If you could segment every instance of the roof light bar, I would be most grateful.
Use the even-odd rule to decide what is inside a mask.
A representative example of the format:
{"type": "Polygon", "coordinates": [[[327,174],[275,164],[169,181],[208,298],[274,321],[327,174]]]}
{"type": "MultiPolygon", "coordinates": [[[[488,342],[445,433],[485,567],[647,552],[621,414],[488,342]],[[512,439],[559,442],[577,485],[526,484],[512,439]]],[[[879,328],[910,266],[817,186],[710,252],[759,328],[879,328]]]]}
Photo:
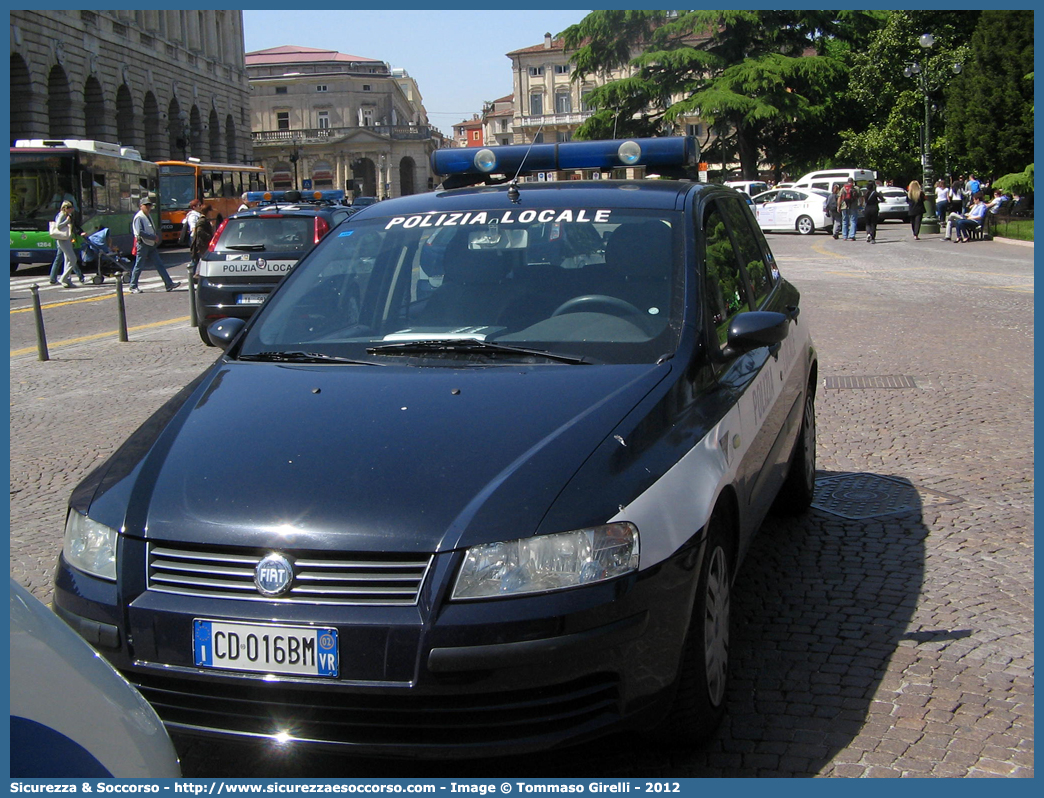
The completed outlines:
{"type": "Polygon", "coordinates": [[[344,190],[319,190],[311,191],[282,190],[278,191],[252,191],[246,192],[246,201],[257,203],[283,202],[290,203],[304,201],[308,202],[313,201],[338,202],[344,199],[345,194],[344,190]]]}
{"type": "Polygon", "coordinates": [[[447,148],[434,151],[430,159],[432,171],[439,176],[469,175],[478,177],[479,181],[492,174],[503,175],[507,177],[538,172],[583,169],[608,170],[621,167],[640,166],[669,169],[673,171],[694,167],[699,159],[699,147],[694,137],[663,137],[620,140],[608,140],[527,145],[508,145],[478,148],[447,148]]]}

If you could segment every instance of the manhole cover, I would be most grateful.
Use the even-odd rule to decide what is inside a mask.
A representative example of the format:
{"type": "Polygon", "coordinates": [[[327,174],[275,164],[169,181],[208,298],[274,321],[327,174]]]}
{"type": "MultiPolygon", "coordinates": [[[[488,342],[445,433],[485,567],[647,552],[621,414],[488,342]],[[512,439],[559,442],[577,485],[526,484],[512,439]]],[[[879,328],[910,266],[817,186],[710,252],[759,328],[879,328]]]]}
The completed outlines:
{"type": "Polygon", "coordinates": [[[927,505],[955,504],[962,500],[958,497],[918,487],[905,480],[864,473],[852,473],[818,478],[812,507],[851,520],[859,520],[920,510],[927,505]]]}
{"type": "Polygon", "coordinates": [[[900,389],[917,388],[916,383],[912,377],[906,376],[826,376],[824,380],[824,388],[829,389],[900,389]]]}

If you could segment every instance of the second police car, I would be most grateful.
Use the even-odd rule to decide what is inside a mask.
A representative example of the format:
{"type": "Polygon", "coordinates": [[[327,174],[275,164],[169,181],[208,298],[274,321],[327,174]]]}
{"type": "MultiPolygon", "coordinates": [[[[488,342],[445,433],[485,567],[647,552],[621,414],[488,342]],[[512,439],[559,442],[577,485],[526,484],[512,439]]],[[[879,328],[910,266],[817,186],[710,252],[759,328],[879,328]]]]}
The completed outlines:
{"type": "Polygon", "coordinates": [[[350,207],[342,205],[344,191],[330,190],[303,193],[296,191],[255,191],[244,194],[246,201],[259,204],[254,208],[231,216],[219,225],[194,277],[196,310],[201,340],[210,345],[205,329],[215,320],[228,317],[248,319],[267,296],[304,254],[330,230],[354,212],[350,207]]]}
{"type": "Polygon", "coordinates": [[[814,498],[816,358],[797,289],[783,278],[742,194],[682,179],[511,181],[525,172],[606,171],[644,165],[648,172],[678,176],[697,161],[693,139],[667,138],[436,151],[431,161],[446,190],[389,200],[361,211],[318,243],[248,322],[228,318],[209,327],[225,355],[153,416],[107,462],[74,489],[55,584],[55,604],[151,701],[170,729],[187,733],[334,745],[382,755],[462,756],[539,750],[630,726],[688,746],[706,740],[722,718],[727,694],[730,594],[737,570],[770,506],[800,512],[814,498]]]}

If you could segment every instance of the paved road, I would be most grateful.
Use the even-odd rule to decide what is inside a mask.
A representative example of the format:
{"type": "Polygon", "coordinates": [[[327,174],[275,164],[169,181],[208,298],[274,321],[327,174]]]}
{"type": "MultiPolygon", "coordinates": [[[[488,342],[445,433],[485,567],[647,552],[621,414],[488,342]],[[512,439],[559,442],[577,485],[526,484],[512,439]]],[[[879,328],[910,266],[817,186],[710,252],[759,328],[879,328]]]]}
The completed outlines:
{"type": "MultiPolygon", "coordinates": [[[[179,741],[186,776],[546,776],[641,777],[773,776],[821,777],[966,776],[1033,777],[1033,249],[995,241],[958,246],[935,239],[913,242],[905,225],[882,225],[877,245],[784,235],[769,236],[782,271],[800,287],[820,352],[817,508],[803,518],[766,522],[735,584],[730,710],[720,734],[703,750],[685,755],[647,749],[626,738],[589,745],[572,752],[484,762],[402,764],[179,741]]],[[[183,320],[139,329],[125,345],[110,337],[54,347],[50,363],[36,361],[35,351],[11,357],[11,568],[15,578],[47,601],[68,491],[139,423],[215,357],[183,320]]],[[[157,306],[154,322],[185,315],[157,306]]]]}

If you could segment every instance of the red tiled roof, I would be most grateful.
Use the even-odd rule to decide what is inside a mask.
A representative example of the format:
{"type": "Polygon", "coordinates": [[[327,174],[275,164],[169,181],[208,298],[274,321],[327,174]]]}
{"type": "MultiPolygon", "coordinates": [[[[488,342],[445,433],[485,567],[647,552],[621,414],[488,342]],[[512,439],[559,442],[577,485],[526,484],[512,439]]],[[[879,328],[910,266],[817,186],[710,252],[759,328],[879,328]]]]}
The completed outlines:
{"type": "Polygon", "coordinates": [[[245,53],[246,66],[314,62],[367,62],[382,63],[377,59],[347,54],[343,54],[333,50],[312,48],[290,45],[283,46],[245,53]]]}

